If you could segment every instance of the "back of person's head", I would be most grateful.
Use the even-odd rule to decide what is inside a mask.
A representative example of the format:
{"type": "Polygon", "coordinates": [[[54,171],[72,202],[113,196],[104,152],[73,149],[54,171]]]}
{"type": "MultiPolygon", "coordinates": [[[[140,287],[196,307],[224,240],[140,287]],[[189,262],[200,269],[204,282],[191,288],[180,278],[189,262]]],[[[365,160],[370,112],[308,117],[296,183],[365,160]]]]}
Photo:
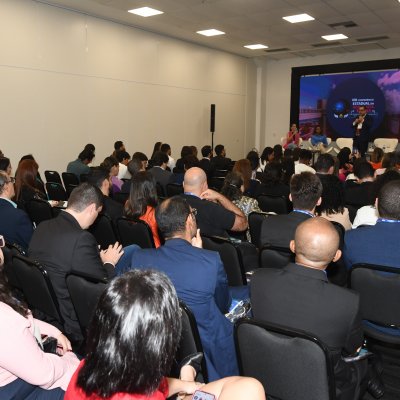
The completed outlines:
{"type": "Polygon", "coordinates": [[[383,218],[396,220],[400,220],[400,180],[395,180],[385,184],[380,190],[377,198],[378,204],[378,212],[380,217],[383,218]]]}
{"type": "Polygon", "coordinates": [[[148,161],[148,157],[142,152],[136,152],[132,155],[132,159],[135,158],[140,160],[141,161],[148,161]]]}
{"type": "Polygon", "coordinates": [[[95,146],[93,144],[89,143],[85,145],[84,150],[88,150],[93,152],[94,154],[95,150],[95,146]]]}
{"type": "Polygon", "coordinates": [[[192,156],[193,154],[196,158],[198,154],[198,150],[196,146],[192,145],[193,146],[190,146],[192,154],[192,156]]]}
{"type": "Polygon", "coordinates": [[[119,165],[119,163],[116,157],[110,156],[108,157],[106,157],[102,163],[101,162],[100,166],[110,172],[113,166],[114,167],[115,167],[119,165]]]}
{"type": "Polygon", "coordinates": [[[282,182],[283,174],[282,164],[280,163],[275,162],[271,162],[267,164],[266,164],[263,175],[262,176],[262,183],[263,183],[267,186],[273,186],[281,182],[282,182]]]}
{"type": "Polygon", "coordinates": [[[132,178],[140,171],[142,170],[142,165],[143,167],[142,161],[138,158],[132,157],[127,166],[128,170],[128,171],[131,175],[132,178]]]}
{"type": "Polygon", "coordinates": [[[152,153],[151,159],[153,159],[154,154],[159,151],[160,151],[162,143],[163,142],[156,142],[154,145],[152,153]]]}
{"type": "Polygon", "coordinates": [[[330,172],[330,170],[333,171],[335,165],[335,161],[332,155],[326,153],[320,155],[314,165],[314,169],[315,169],[317,173],[321,173],[326,174],[330,172]]]}
{"type": "Polygon", "coordinates": [[[345,147],[341,149],[338,154],[337,157],[339,160],[339,167],[342,168],[345,164],[350,162],[350,158],[351,152],[350,148],[346,147],[345,147]]]}
{"type": "Polygon", "coordinates": [[[159,151],[154,154],[153,161],[153,165],[156,166],[162,166],[163,164],[167,164],[169,159],[168,160],[168,156],[166,153],[159,151]]]}
{"type": "Polygon", "coordinates": [[[374,180],[373,192],[374,196],[373,197],[373,203],[374,203],[381,189],[386,183],[397,180],[400,180],[400,174],[398,170],[396,169],[391,169],[384,171],[386,172],[382,174],[377,176],[375,182],[374,180]]]}
{"type": "Polygon", "coordinates": [[[1,157],[0,160],[0,171],[4,171],[6,172],[9,168],[11,164],[10,159],[6,157],[1,157]]]}
{"type": "Polygon", "coordinates": [[[306,149],[301,149],[299,155],[299,160],[302,161],[310,161],[312,158],[312,152],[310,150],[306,149]]]}
{"type": "Polygon", "coordinates": [[[284,150],[283,157],[287,157],[285,158],[291,157],[292,159],[293,155],[293,149],[289,148],[287,148],[284,150]]]}
{"type": "Polygon", "coordinates": [[[285,184],[289,185],[292,176],[294,175],[295,171],[295,164],[293,159],[289,157],[284,157],[279,164],[282,166],[283,176],[282,180],[285,184]]]}
{"type": "MultiPolygon", "coordinates": [[[[396,163],[396,156],[395,152],[391,152],[389,153],[385,153],[382,160],[382,168],[386,168],[387,169],[395,167],[396,163]]],[[[400,159],[399,162],[400,164],[400,159]]]]}
{"type": "Polygon", "coordinates": [[[283,149],[281,145],[280,144],[276,144],[273,149],[274,155],[274,159],[276,162],[280,162],[282,158],[283,154],[283,149]]]}
{"type": "Polygon", "coordinates": [[[149,396],[158,388],[162,380],[169,373],[179,341],[181,329],[181,322],[179,304],[176,292],[170,280],[161,272],[153,270],[132,270],[114,279],[107,285],[98,302],[88,330],[87,353],[84,364],[78,375],[77,384],[89,397],[93,394],[103,398],[110,398],[117,393],[141,394],[149,396]]]}
{"type": "Polygon", "coordinates": [[[332,261],[336,261],[340,258],[341,252],[338,250],[340,241],[339,234],[331,222],[321,217],[317,217],[308,219],[300,224],[296,229],[294,241],[295,246],[293,246],[293,242],[291,242],[291,249],[296,253],[296,262],[299,264],[318,269],[325,269],[328,264],[332,261]]]}
{"type": "Polygon", "coordinates": [[[192,154],[187,156],[183,159],[184,169],[185,171],[191,168],[200,166],[199,165],[199,161],[196,156],[192,154]]]}
{"type": "Polygon", "coordinates": [[[124,146],[123,142],[121,141],[116,141],[114,144],[114,150],[116,151],[123,150],[124,146]]]}
{"type": "Polygon", "coordinates": [[[171,150],[171,146],[169,144],[165,143],[163,143],[160,148],[160,151],[166,153],[171,150]]]}
{"type": "Polygon", "coordinates": [[[345,195],[344,188],[342,183],[337,176],[328,174],[320,176],[320,178],[323,188],[321,199],[321,203],[316,210],[318,215],[324,212],[328,214],[343,213],[345,204],[345,195]]]}
{"type": "Polygon", "coordinates": [[[186,145],[182,147],[181,152],[180,154],[182,159],[189,155],[192,155],[193,153],[193,151],[191,147],[186,145]]]}
{"type": "Polygon", "coordinates": [[[23,186],[29,187],[34,190],[37,190],[37,184],[36,182],[38,170],[38,165],[35,160],[29,159],[23,159],[19,164],[15,177],[16,181],[15,185],[16,199],[19,200],[21,194],[21,190],[23,186]]]}
{"type": "Polygon", "coordinates": [[[256,170],[258,168],[259,164],[259,157],[257,152],[255,151],[251,151],[247,154],[246,159],[248,159],[250,161],[251,167],[252,170],[256,170]]]}
{"type": "Polygon", "coordinates": [[[96,208],[97,209],[103,205],[103,195],[99,188],[87,182],[84,182],[72,190],[71,194],[68,200],[68,204],[67,208],[79,213],[84,211],[86,208],[92,204],[95,204],[96,208]]]}
{"type": "Polygon", "coordinates": [[[300,156],[301,148],[299,147],[297,147],[293,149],[292,154],[293,161],[298,161],[300,156]]]}
{"type": "Polygon", "coordinates": [[[242,174],[238,172],[232,171],[227,174],[224,180],[223,185],[221,189],[221,193],[231,201],[238,200],[243,196],[241,189],[244,184],[244,180],[242,174]]]}
{"type": "Polygon", "coordinates": [[[236,161],[233,167],[232,171],[237,172],[238,172],[242,175],[244,182],[244,186],[245,192],[249,187],[252,174],[252,169],[250,161],[246,158],[247,159],[241,159],[236,161]]]}
{"type": "Polygon", "coordinates": [[[158,203],[158,200],[156,187],[156,183],[155,179],[150,171],[138,171],[135,175],[132,181],[130,189],[130,194],[128,200],[125,205],[125,214],[131,217],[137,218],[145,214],[148,206],[152,207],[156,207],[158,203]]]}
{"type": "Polygon", "coordinates": [[[269,161],[269,159],[272,155],[274,152],[272,148],[270,147],[265,147],[260,157],[261,161],[264,162],[269,161]]]}
{"type": "Polygon", "coordinates": [[[116,152],[115,156],[117,159],[119,163],[121,163],[125,160],[129,160],[130,158],[130,157],[129,153],[123,150],[120,150],[116,152]]]}
{"type": "Polygon", "coordinates": [[[23,156],[22,156],[19,162],[19,165],[22,161],[27,160],[31,160],[35,161],[35,159],[33,155],[32,154],[28,154],[23,156]]]}
{"type": "Polygon", "coordinates": [[[211,146],[207,145],[206,145],[201,148],[201,153],[203,157],[210,157],[211,153],[212,153],[212,149],[211,146]]]}
{"type": "Polygon", "coordinates": [[[317,175],[310,172],[302,172],[302,173],[293,175],[290,181],[290,192],[294,210],[295,209],[306,210],[313,210],[322,194],[322,185],[320,180],[317,175]]]}
{"type": "Polygon", "coordinates": [[[376,147],[371,155],[371,162],[376,163],[378,163],[382,161],[384,154],[384,152],[382,148],[376,147]]]}
{"type": "Polygon", "coordinates": [[[365,160],[363,159],[359,159],[354,162],[354,166],[353,170],[354,174],[358,179],[373,178],[374,176],[374,170],[371,164],[365,160]]]}
{"type": "Polygon", "coordinates": [[[224,149],[224,146],[221,144],[217,144],[219,145],[216,145],[214,150],[216,155],[219,156],[221,156],[224,149]]]}
{"type": "Polygon", "coordinates": [[[187,170],[184,175],[184,180],[183,184],[185,192],[190,192],[195,193],[200,196],[201,193],[206,189],[207,181],[207,177],[203,169],[196,167],[194,167],[187,170]]]}
{"type": "Polygon", "coordinates": [[[104,167],[100,166],[99,167],[95,167],[90,170],[87,177],[87,183],[88,183],[100,189],[101,189],[102,186],[105,180],[109,180],[110,178],[110,174],[109,170],[104,167]]]}
{"type": "Polygon", "coordinates": [[[180,196],[174,196],[163,201],[156,209],[156,214],[155,214],[158,227],[160,231],[163,235],[165,239],[169,239],[175,235],[184,233],[186,229],[186,221],[191,212],[190,206],[184,198],[180,196]]]}
{"type": "Polygon", "coordinates": [[[95,156],[94,152],[92,150],[88,149],[84,149],[79,155],[78,157],[81,161],[85,161],[86,160],[90,163],[93,159],[95,156]]]}

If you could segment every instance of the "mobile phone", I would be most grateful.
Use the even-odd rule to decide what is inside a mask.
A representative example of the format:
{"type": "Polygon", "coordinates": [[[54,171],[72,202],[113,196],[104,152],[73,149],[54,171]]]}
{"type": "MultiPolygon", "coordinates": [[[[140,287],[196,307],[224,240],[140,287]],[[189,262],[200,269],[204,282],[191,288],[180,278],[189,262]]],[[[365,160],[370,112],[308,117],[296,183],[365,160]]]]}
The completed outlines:
{"type": "Polygon", "coordinates": [[[196,390],[193,395],[192,400],[216,400],[216,398],[213,394],[199,390],[196,390]]]}
{"type": "Polygon", "coordinates": [[[0,235],[0,248],[4,247],[5,245],[5,241],[3,235],[0,235]]]}

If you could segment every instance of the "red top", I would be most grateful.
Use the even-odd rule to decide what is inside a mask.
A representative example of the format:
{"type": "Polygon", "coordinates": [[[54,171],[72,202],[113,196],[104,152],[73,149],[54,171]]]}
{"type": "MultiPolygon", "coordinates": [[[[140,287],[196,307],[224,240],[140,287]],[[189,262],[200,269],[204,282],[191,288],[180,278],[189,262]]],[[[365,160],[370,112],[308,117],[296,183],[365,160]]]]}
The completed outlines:
{"type": "Polygon", "coordinates": [[[155,245],[156,248],[160,247],[161,243],[160,244],[160,239],[158,233],[158,228],[157,223],[155,217],[155,208],[150,206],[147,206],[146,213],[140,217],[138,218],[145,222],[150,226],[152,233],[155,245]]]}
{"type": "Polygon", "coordinates": [[[74,374],[70,382],[64,397],[64,400],[165,400],[168,395],[168,383],[166,378],[163,379],[158,389],[154,393],[149,396],[141,394],[117,393],[110,397],[106,399],[95,394],[88,396],[85,393],[81,388],[77,387],[77,378],[78,374],[84,363],[84,360],[82,360],[78,368],[74,374]]]}

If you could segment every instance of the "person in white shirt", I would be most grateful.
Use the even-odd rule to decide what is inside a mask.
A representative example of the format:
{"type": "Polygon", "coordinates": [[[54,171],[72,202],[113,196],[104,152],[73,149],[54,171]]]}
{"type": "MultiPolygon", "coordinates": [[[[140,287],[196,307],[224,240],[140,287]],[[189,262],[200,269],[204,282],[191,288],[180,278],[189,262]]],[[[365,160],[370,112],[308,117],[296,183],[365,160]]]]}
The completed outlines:
{"type": "Polygon", "coordinates": [[[119,169],[118,178],[121,179],[130,179],[131,175],[128,170],[127,165],[129,163],[130,159],[130,154],[125,151],[117,151],[116,153],[116,157],[119,162],[119,169]]]}
{"type": "Polygon", "coordinates": [[[301,149],[300,153],[299,154],[299,161],[295,166],[295,174],[299,174],[303,172],[310,172],[315,174],[316,171],[311,167],[310,166],[311,161],[312,157],[312,152],[309,150],[305,149],[301,149]]]}
{"type": "Polygon", "coordinates": [[[176,161],[171,156],[171,148],[169,144],[165,143],[164,142],[161,146],[161,152],[166,153],[168,156],[168,161],[167,166],[171,171],[172,172],[175,167],[176,163],[176,161]]]}

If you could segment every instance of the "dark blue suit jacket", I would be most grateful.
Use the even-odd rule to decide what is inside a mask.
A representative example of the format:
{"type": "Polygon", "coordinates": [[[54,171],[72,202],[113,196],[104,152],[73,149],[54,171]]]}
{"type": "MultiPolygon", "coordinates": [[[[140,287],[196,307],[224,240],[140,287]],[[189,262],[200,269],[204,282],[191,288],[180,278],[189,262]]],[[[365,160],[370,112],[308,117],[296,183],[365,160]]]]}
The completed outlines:
{"type": "Polygon", "coordinates": [[[28,249],[29,243],[33,233],[33,226],[31,221],[26,212],[13,206],[10,202],[0,197],[0,234],[4,236],[6,241],[20,245],[26,250],[28,249]]]}
{"type": "Polygon", "coordinates": [[[343,253],[345,264],[349,268],[356,263],[365,263],[390,266],[400,268],[400,254],[399,249],[400,223],[394,222],[378,222],[373,226],[368,226],[345,232],[345,243],[343,253]]]}
{"type": "Polygon", "coordinates": [[[231,300],[226,275],[219,254],[215,252],[194,247],[185,240],[177,238],[167,240],[165,244],[157,249],[140,249],[133,253],[132,260],[132,268],[154,268],[163,272],[171,279],[177,292],[179,298],[184,301],[193,313],[196,319],[206,359],[210,381],[238,373],[237,363],[233,338],[233,326],[223,314],[228,311],[231,300]]]}

